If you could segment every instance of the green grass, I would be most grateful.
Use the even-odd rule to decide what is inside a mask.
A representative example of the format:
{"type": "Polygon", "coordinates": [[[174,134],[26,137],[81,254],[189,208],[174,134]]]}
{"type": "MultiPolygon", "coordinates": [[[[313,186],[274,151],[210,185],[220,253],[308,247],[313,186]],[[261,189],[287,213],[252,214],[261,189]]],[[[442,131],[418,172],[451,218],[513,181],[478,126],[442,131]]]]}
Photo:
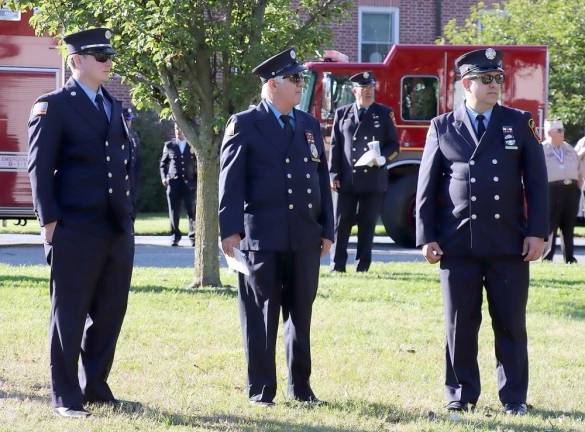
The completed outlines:
{"type": "MultiPolygon", "coordinates": [[[[135,231],[137,235],[167,235],[170,231],[169,219],[167,213],[146,213],[144,214],[139,214],[135,223],[135,231]]],[[[37,220],[28,220],[26,226],[17,226],[13,220],[9,220],[6,227],[0,226],[0,234],[16,233],[29,234],[37,234],[41,231],[37,220]]],[[[183,211],[180,221],[180,229],[185,235],[188,231],[188,220],[183,211]]]]}
{"type": "MultiPolygon", "coordinates": [[[[533,264],[528,320],[531,379],[528,402],[535,407],[525,418],[510,418],[501,414],[495,384],[493,342],[487,309],[480,337],[480,364],[484,389],[476,413],[449,420],[443,409],[443,319],[437,267],[423,264],[373,264],[370,274],[329,275],[324,268],[315,305],[312,332],[313,373],[311,382],[318,396],[330,402],[327,406],[309,409],[284,400],[286,372],[280,333],[277,356],[279,387],[275,408],[264,410],[248,406],[244,391],[245,363],[240,334],[235,288],[189,290],[190,269],[136,268],[127,315],[118,346],[115,363],[109,381],[117,397],[141,402],[143,408],[116,412],[104,407],[89,406],[94,415],[84,421],[66,421],[52,417],[50,410],[46,335],[49,305],[46,267],[0,267],[0,430],[37,431],[245,431],[346,432],[385,431],[413,432],[430,431],[585,431],[585,277],[582,266],[533,264]]],[[[234,274],[222,272],[224,283],[235,284],[234,274]]]]}
{"type": "MultiPolygon", "coordinates": [[[[135,230],[137,235],[167,235],[170,229],[169,224],[168,214],[164,213],[145,213],[138,215],[135,225],[135,230]]],[[[13,220],[6,221],[6,227],[0,226],[0,234],[16,233],[27,234],[37,234],[41,231],[37,220],[28,220],[26,226],[17,226],[13,220]]],[[[183,233],[188,233],[188,222],[186,216],[183,214],[180,220],[180,228],[183,233]]],[[[376,225],[375,235],[387,236],[383,225],[376,225]]],[[[352,235],[357,235],[357,227],[353,226],[352,235]]]]}

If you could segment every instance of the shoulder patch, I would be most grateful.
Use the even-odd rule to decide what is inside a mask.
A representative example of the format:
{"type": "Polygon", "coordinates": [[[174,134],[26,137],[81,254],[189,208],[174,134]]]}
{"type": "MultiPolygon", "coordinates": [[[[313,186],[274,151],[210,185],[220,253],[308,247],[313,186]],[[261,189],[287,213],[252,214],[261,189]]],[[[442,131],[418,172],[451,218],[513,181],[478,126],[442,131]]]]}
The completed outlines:
{"type": "Polygon", "coordinates": [[[48,108],[48,102],[37,102],[33,107],[31,113],[31,117],[41,116],[42,115],[46,115],[48,108]]]}
{"type": "Polygon", "coordinates": [[[531,117],[528,121],[528,125],[531,131],[538,142],[540,142],[541,141],[537,131],[536,128],[534,120],[531,117]]]}
{"type": "Polygon", "coordinates": [[[226,128],[225,132],[225,136],[234,136],[236,133],[236,121],[234,120],[232,120],[228,125],[226,128]]]}

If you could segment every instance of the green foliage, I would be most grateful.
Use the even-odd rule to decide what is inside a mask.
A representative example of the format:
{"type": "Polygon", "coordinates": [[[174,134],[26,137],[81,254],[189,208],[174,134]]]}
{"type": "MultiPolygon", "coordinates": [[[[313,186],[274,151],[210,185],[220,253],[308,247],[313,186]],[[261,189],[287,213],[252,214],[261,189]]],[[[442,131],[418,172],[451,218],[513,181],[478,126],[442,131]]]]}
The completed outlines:
{"type": "Polygon", "coordinates": [[[470,14],[462,26],[457,26],[455,20],[450,21],[444,28],[445,38],[439,42],[458,44],[539,44],[548,45],[550,57],[549,102],[549,117],[556,117],[575,127],[585,124],[585,43],[585,4],[580,0],[507,0],[488,7],[482,2],[471,8],[470,14]]]}

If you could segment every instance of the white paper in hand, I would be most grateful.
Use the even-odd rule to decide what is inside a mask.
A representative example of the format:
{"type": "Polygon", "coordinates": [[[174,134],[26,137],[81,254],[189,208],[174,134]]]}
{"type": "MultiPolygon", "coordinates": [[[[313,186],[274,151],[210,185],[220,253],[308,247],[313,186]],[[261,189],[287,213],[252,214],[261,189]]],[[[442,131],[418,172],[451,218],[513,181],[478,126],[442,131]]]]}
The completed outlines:
{"type": "Polygon", "coordinates": [[[229,257],[231,256],[224,255],[229,268],[230,268],[247,276],[251,275],[250,274],[250,270],[248,266],[247,261],[245,256],[239,249],[233,248],[234,257],[229,257]]]}
{"type": "Polygon", "coordinates": [[[379,156],[375,150],[369,150],[363,154],[354,165],[355,167],[366,166],[373,167],[376,162],[376,160],[379,156]]]}

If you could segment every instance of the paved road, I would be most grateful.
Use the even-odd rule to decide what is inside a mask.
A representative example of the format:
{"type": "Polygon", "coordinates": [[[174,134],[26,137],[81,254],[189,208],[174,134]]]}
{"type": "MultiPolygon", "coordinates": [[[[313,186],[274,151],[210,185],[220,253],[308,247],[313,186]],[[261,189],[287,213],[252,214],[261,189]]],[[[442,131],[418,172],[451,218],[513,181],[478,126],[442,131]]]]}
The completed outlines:
{"type": "MultiPolygon", "coordinates": [[[[135,265],[150,267],[193,267],[193,248],[189,246],[188,239],[183,239],[180,247],[168,247],[168,238],[161,236],[137,236],[136,243],[135,265]]],[[[0,234],[0,263],[12,265],[38,265],[45,264],[42,244],[38,235],[14,235],[0,234]]],[[[373,262],[424,262],[419,250],[413,249],[406,249],[398,247],[388,238],[376,237],[376,242],[373,252],[373,262]]],[[[580,263],[585,264],[585,239],[578,239],[576,243],[576,256],[580,263]]],[[[350,258],[348,266],[353,265],[355,253],[355,237],[350,244],[349,254],[350,258]]],[[[322,265],[329,265],[329,258],[322,258],[322,265]]],[[[557,249],[556,261],[561,261],[560,251],[557,249]]],[[[225,262],[221,256],[221,266],[225,266],[225,262]]]]}

